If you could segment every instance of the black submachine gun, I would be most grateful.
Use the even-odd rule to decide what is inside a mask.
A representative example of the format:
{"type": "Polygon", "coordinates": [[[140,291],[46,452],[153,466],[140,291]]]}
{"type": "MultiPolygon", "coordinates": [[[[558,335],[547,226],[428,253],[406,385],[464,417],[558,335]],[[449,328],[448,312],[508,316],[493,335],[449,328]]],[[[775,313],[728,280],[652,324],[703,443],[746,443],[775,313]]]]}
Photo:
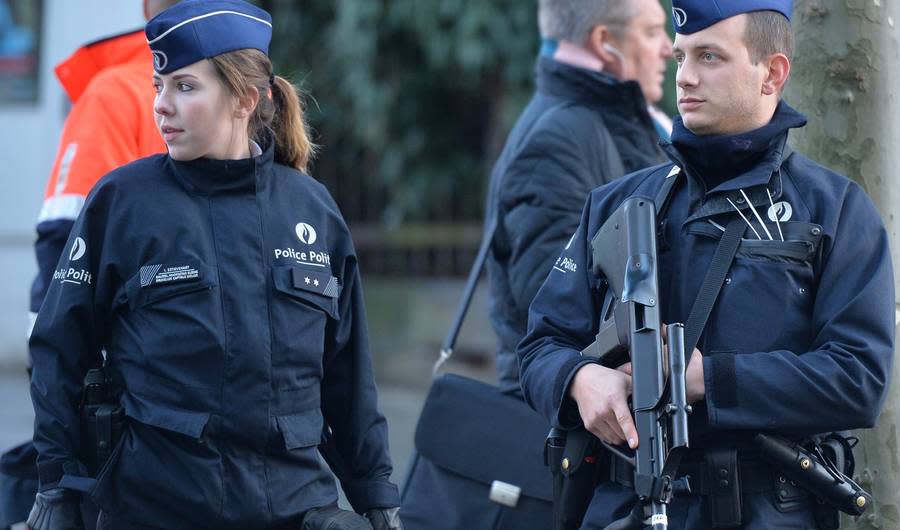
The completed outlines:
{"type": "Polygon", "coordinates": [[[604,366],[615,368],[630,360],[632,364],[633,389],[632,404],[639,445],[636,451],[609,445],[597,439],[583,428],[567,432],[554,429],[548,438],[546,459],[554,472],[555,524],[557,530],[578,529],[589,502],[598,473],[596,464],[603,448],[634,467],[634,489],[640,500],[631,514],[609,525],[606,530],[644,529],[668,530],[667,507],[676,489],[689,489],[689,485],[676,482],[676,475],[681,459],[688,450],[688,415],[690,408],[686,403],[684,333],[682,324],[668,325],[668,351],[664,349],[657,272],[656,215],[654,200],[637,197],[627,200],[603,225],[592,240],[593,271],[596,276],[604,279],[608,287],[602,310],[597,340],[583,351],[582,355],[598,358],[604,366]]]}

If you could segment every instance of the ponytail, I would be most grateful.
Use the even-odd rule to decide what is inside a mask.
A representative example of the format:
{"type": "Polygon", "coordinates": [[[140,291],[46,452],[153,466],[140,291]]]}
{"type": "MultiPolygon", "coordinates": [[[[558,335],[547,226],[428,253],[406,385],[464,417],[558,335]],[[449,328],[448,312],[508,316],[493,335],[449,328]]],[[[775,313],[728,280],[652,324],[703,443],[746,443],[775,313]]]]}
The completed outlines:
{"type": "Polygon", "coordinates": [[[282,164],[294,167],[306,173],[308,164],[315,151],[315,147],[309,139],[307,127],[304,121],[304,114],[298,91],[294,85],[281,76],[274,76],[274,82],[271,88],[272,99],[274,103],[275,111],[270,127],[274,135],[276,146],[276,160],[282,164]]]}
{"type": "Polygon", "coordinates": [[[275,143],[275,161],[307,173],[308,165],[315,153],[316,147],[310,139],[298,90],[285,78],[273,75],[271,62],[265,54],[256,49],[241,49],[216,56],[210,59],[226,87],[237,97],[245,97],[251,93],[251,88],[255,88],[259,95],[259,101],[249,121],[249,138],[261,144],[270,133],[275,143]]]}

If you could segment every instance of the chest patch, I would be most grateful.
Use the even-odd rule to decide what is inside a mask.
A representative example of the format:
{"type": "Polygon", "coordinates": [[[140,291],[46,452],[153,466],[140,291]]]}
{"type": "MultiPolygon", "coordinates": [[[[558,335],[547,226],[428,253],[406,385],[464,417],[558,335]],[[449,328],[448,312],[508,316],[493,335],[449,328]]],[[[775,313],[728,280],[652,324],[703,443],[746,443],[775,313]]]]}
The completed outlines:
{"type": "Polygon", "coordinates": [[[791,204],[785,201],[781,201],[773,204],[769,208],[767,213],[770,220],[774,222],[784,222],[788,221],[792,218],[793,210],[791,204]]]}
{"type": "Polygon", "coordinates": [[[196,281],[201,278],[200,271],[192,265],[185,265],[165,266],[160,264],[141,266],[140,273],[141,287],[143,288],[176,283],[196,281]]]}
{"type": "Polygon", "coordinates": [[[296,289],[305,290],[333,298],[337,298],[340,293],[340,286],[337,278],[328,273],[297,268],[292,268],[292,286],[296,289]]]}

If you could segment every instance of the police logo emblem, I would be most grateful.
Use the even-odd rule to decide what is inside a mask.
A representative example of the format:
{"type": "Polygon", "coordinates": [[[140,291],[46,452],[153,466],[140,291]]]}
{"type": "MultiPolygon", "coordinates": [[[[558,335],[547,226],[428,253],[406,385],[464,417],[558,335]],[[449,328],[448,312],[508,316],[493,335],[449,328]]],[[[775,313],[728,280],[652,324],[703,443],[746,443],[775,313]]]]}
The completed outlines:
{"type": "Polygon", "coordinates": [[[295,228],[296,234],[299,240],[304,243],[308,245],[312,245],[316,241],[317,235],[315,229],[310,225],[306,223],[298,223],[295,228]]]}
{"type": "Polygon", "coordinates": [[[157,50],[152,50],[153,59],[154,65],[155,70],[161,71],[167,66],[168,60],[167,56],[164,52],[157,50]]]}
{"type": "Polygon", "coordinates": [[[69,254],[69,261],[76,261],[82,258],[86,251],[86,244],[84,240],[80,237],[76,237],[69,254]]]}
{"type": "Polygon", "coordinates": [[[681,8],[673,8],[673,17],[675,22],[678,27],[682,27],[686,24],[688,19],[687,14],[685,10],[681,8]]]}
{"type": "Polygon", "coordinates": [[[773,204],[768,210],[767,215],[770,220],[774,222],[785,222],[791,220],[793,211],[791,206],[787,201],[782,201],[773,204]]]}

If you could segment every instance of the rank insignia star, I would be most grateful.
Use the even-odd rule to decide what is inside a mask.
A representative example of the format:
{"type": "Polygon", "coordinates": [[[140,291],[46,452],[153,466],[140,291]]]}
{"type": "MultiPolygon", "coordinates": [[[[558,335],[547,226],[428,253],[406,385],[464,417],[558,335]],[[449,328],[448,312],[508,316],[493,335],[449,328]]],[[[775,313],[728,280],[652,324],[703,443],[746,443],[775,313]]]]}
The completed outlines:
{"type": "Polygon", "coordinates": [[[309,284],[310,283],[310,279],[309,277],[305,277],[304,279],[306,284],[309,284]]]}
{"type": "Polygon", "coordinates": [[[319,282],[317,279],[313,281],[313,284],[316,286],[320,285],[319,284],[319,282]]]}

